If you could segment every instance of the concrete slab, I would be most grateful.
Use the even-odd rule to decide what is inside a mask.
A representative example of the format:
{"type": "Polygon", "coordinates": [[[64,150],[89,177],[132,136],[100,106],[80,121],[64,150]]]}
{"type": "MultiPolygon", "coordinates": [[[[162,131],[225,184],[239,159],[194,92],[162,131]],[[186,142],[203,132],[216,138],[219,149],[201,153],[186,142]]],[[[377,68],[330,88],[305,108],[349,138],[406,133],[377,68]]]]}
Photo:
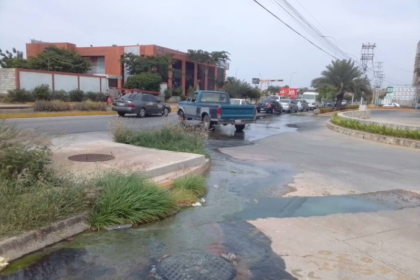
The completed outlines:
{"type": "MultiPolygon", "coordinates": [[[[53,167],[61,170],[65,170],[77,175],[87,177],[93,176],[103,172],[112,171],[130,171],[143,173],[146,176],[151,178],[164,175],[168,173],[180,171],[184,169],[200,166],[206,163],[204,156],[195,154],[174,152],[133,146],[129,145],[116,143],[108,140],[94,140],[94,138],[84,135],[82,139],[78,138],[67,145],[56,145],[53,150],[53,167]],[[112,155],[116,159],[100,162],[82,162],[70,161],[68,157],[78,154],[101,154],[112,155]]],[[[67,139],[61,139],[61,144],[65,144],[67,139]]],[[[58,140],[54,139],[56,144],[58,140]]]]}
{"type": "Polygon", "coordinates": [[[420,209],[415,207],[396,211],[383,211],[371,213],[348,214],[332,215],[323,217],[295,218],[282,219],[276,218],[260,219],[249,222],[271,238],[273,250],[285,260],[287,271],[299,279],[336,279],[340,280],[373,279],[385,279],[414,280],[420,279],[420,272],[418,268],[420,264],[420,239],[420,226],[418,220],[420,209]]]}

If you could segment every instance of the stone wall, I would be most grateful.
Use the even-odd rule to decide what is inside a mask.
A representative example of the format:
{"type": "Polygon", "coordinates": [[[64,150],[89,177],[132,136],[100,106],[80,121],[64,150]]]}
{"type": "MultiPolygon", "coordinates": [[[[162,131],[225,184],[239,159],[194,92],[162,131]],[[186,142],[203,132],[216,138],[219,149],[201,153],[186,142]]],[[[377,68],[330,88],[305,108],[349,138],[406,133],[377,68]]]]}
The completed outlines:
{"type": "Polygon", "coordinates": [[[347,118],[347,117],[351,118],[362,119],[369,119],[371,114],[371,111],[369,110],[359,110],[357,111],[352,111],[339,113],[339,116],[343,118],[347,118]]]}
{"type": "Polygon", "coordinates": [[[9,90],[14,90],[16,87],[16,70],[13,68],[0,68],[0,94],[7,94],[9,90]]]}

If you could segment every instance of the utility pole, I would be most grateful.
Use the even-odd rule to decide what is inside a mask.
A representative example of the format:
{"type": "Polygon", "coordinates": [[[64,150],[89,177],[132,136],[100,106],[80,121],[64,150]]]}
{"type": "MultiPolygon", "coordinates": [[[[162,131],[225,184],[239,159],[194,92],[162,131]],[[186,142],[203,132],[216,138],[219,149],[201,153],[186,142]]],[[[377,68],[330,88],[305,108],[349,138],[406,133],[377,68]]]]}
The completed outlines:
{"type": "MultiPolygon", "coordinates": [[[[361,57],[361,66],[364,74],[368,75],[367,74],[368,69],[372,70],[373,72],[374,79],[375,79],[374,60],[374,49],[376,46],[376,44],[366,43],[368,44],[362,44],[361,57]]],[[[375,87],[373,94],[372,101],[372,105],[374,102],[375,96],[375,92],[376,88],[375,87]]]]}
{"type": "Polygon", "coordinates": [[[263,79],[259,80],[260,91],[262,92],[263,88],[264,85],[269,84],[272,82],[283,82],[283,79],[268,79],[264,80],[263,79]]]}

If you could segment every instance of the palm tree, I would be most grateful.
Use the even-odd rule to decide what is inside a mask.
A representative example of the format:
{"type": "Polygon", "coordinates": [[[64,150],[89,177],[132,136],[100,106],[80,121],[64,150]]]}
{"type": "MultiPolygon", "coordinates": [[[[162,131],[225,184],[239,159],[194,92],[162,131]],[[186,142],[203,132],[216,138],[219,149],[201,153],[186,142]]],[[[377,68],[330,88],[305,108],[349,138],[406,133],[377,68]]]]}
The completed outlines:
{"type": "Polygon", "coordinates": [[[369,86],[365,83],[367,79],[362,78],[362,73],[355,64],[355,62],[350,59],[348,60],[340,60],[332,61],[332,63],[325,68],[328,68],[321,73],[322,76],[313,80],[312,81],[311,86],[320,89],[326,86],[330,86],[334,88],[335,92],[336,100],[336,108],[340,108],[343,98],[345,92],[356,92],[357,88],[361,90],[367,90],[369,86]]]}
{"type": "Polygon", "coordinates": [[[225,91],[233,98],[246,97],[250,95],[250,93],[253,89],[251,85],[247,82],[245,80],[241,80],[234,77],[228,77],[224,86],[223,87],[224,91],[225,91]]]}

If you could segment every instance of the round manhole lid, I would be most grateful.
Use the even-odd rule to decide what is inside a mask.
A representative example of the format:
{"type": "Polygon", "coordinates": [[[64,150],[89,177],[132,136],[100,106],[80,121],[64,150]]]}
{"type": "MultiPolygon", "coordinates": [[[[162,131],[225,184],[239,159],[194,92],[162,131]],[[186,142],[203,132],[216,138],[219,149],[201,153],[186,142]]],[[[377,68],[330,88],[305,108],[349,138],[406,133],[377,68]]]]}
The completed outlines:
{"type": "Polygon", "coordinates": [[[80,162],[98,162],[107,161],[115,159],[115,157],[111,155],[105,154],[77,154],[79,155],[75,155],[68,157],[68,160],[80,162]]]}
{"type": "Polygon", "coordinates": [[[236,275],[236,269],[228,262],[221,258],[211,254],[203,252],[185,252],[176,254],[175,254],[164,259],[157,265],[156,269],[157,275],[163,279],[180,280],[189,279],[212,280],[232,280],[236,275]]]}

